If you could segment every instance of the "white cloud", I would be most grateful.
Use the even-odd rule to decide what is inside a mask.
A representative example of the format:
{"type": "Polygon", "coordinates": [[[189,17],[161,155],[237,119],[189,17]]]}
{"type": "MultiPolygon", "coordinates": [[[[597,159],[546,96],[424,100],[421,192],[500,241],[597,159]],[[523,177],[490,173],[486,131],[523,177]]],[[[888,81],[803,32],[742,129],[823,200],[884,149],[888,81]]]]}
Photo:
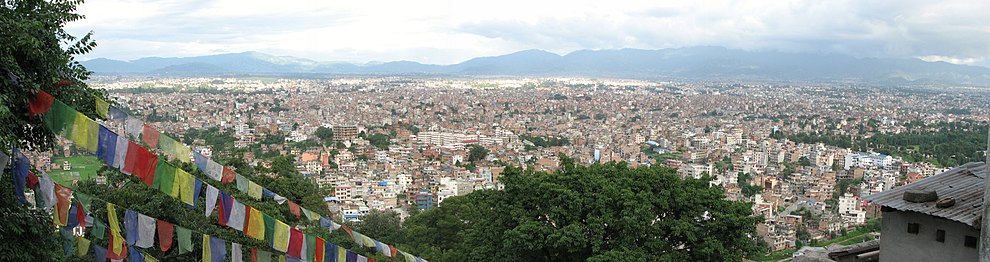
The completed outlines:
{"type": "Polygon", "coordinates": [[[78,34],[93,30],[100,45],[89,57],[128,59],[149,56],[187,56],[251,50],[323,60],[362,62],[371,61],[411,60],[432,63],[455,63],[477,56],[504,54],[524,49],[541,49],[561,53],[582,49],[638,48],[650,49],[704,45],[757,50],[776,50],[790,52],[840,53],[861,56],[902,57],[946,57],[940,61],[981,64],[990,53],[990,19],[984,19],[983,10],[990,10],[990,2],[975,0],[953,1],[892,0],[874,1],[841,0],[833,1],[529,1],[331,1],[245,1],[231,0],[209,1],[183,0],[159,1],[101,0],[87,2],[79,9],[88,19],[69,25],[69,31],[78,34]]]}

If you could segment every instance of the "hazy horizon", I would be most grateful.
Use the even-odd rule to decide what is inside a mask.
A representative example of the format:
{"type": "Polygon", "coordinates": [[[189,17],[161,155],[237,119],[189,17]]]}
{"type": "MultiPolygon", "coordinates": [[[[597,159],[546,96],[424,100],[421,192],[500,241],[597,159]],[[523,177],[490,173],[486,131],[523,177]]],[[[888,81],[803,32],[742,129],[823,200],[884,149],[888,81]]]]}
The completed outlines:
{"type": "Polygon", "coordinates": [[[99,46],[81,59],[103,58],[129,60],[145,57],[184,57],[256,51],[274,55],[354,63],[398,61],[404,60],[432,64],[453,64],[477,57],[504,55],[523,50],[538,49],[562,55],[577,50],[620,49],[624,48],[657,49],[702,46],[715,46],[751,51],[775,51],[793,53],[840,54],[858,57],[909,58],[984,66],[990,65],[990,46],[983,44],[990,40],[990,23],[980,11],[990,9],[990,2],[972,1],[927,2],[923,1],[893,1],[871,2],[843,1],[739,2],[735,1],[665,2],[638,1],[618,3],[586,2],[492,2],[484,3],[449,1],[378,3],[323,1],[311,2],[227,1],[202,2],[185,0],[162,1],[109,0],[84,2],[78,10],[86,19],[69,24],[66,29],[77,36],[92,30],[99,46]]]}

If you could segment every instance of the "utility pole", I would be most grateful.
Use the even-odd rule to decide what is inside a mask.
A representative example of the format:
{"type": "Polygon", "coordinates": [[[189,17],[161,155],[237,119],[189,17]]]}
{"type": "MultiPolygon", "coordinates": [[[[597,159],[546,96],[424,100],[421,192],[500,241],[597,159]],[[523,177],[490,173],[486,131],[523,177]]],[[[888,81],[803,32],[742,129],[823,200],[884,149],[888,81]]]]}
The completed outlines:
{"type": "Polygon", "coordinates": [[[982,217],[980,223],[979,258],[979,262],[990,262],[990,204],[990,184],[990,172],[990,132],[988,132],[988,145],[986,155],[985,166],[987,172],[984,178],[984,182],[985,186],[984,190],[982,208],[983,208],[982,217]]]}

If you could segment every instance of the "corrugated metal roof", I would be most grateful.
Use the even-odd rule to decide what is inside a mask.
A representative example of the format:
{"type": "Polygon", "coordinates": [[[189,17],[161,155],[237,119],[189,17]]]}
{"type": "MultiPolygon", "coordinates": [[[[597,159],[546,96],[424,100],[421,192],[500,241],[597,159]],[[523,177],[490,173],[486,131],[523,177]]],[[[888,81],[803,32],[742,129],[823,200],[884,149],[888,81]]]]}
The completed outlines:
{"type": "Polygon", "coordinates": [[[986,166],[983,162],[972,162],[961,166],[907,185],[882,192],[868,197],[868,201],[897,210],[918,212],[959,222],[975,227],[982,214],[983,193],[985,185],[984,179],[987,173],[986,166]],[[921,189],[934,190],[938,195],[939,199],[952,198],[956,201],[955,205],[945,208],[938,208],[935,201],[922,203],[914,203],[903,200],[903,192],[908,189],[921,189]]]}

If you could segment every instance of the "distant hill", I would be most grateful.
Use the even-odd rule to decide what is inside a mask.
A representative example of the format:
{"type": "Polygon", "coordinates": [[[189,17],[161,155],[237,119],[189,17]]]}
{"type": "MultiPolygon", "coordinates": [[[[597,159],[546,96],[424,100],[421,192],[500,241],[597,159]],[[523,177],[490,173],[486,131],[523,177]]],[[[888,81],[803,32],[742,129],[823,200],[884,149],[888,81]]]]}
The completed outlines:
{"type": "Polygon", "coordinates": [[[294,74],[305,73],[328,74],[384,74],[560,76],[617,77],[647,79],[672,78],[705,79],[771,79],[794,80],[825,80],[844,79],[874,81],[926,81],[950,83],[990,84],[990,69],[984,67],[960,65],[941,62],[927,62],[916,59],[859,58],[842,55],[831,55],[732,50],[720,47],[692,47],[654,50],[629,49],[607,50],[580,50],[562,56],[541,50],[527,50],[500,56],[474,58],[461,63],[450,65],[435,65],[406,61],[359,65],[344,63],[319,62],[307,59],[250,52],[179,58],[150,57],[129,61],[121,61],[100,58],[82,62],[88,69],[100,73],[179,74],[294,74]]]}

